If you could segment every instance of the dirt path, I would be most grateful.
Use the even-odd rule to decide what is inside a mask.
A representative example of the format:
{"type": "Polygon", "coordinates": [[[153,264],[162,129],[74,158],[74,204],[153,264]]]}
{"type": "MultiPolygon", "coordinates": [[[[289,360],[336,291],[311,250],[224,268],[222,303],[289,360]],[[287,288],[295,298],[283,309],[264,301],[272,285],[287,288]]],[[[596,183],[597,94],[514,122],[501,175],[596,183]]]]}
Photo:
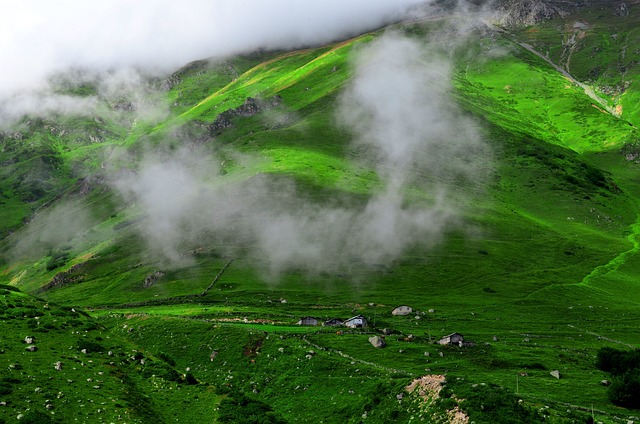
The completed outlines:
{"type": "Polygon", "coordinates": [[[505,30],[494,25],[487,21],[482,21],[489,29],[506,35],[511,41],[537,56],[542,59],[573,83],[577,85],[593,100],[605,111],[615,117],[620,118],[620,113],[613,107],[608,104],[606,100],[597,95],[592,87],[579,81],[575,78],[565,69],[553,62],[550,58],[535,50],[534,47],[526,43],[520,42],[513,36],[505,30]]]}
{"type": "Polygon", "coordinates": [[[338,354],[342,357],[358,363],[364,364],[372,367],[384,370],[388,372],[399,373],[405,373],[410,376],[414,375],[413,373],[403,370],[386,367],[379,364],[362,360],[351,356],[339,350],[325,347],[315,344],[311,342],[305,338],[301,339],[310,346],[316,349],[330,352],[338,354]]]}

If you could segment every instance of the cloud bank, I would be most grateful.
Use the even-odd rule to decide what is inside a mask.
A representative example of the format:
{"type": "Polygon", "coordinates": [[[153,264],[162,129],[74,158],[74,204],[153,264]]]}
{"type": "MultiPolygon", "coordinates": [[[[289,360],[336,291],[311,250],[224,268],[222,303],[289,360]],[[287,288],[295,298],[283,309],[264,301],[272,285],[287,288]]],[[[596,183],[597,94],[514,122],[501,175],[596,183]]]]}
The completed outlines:
{"type": "Polygon", "coordinates": [[[148,246],[157,253],[178,263],[184,259],[183,253],[191,246],[224,246],[229,256],[247,252],[274,277],[289,269],[303,269],[312,273],[329,272],[348,272],[352,269],[391,264],[414,246],[430,247],[438,243],[447,231],[458,226],[465,209],[466,191],[482,185],[482,167],[488,164],[489,152],[474,122],[462,114],[450,97],[450,63],[436,48],[391,32],[361,49],[354,66],[354,78],[340,98],[336,118],[339,124],[353,133],[353,147],[362,161],[377,172],[382,186],[366,202],[348,206],[327,205],[308,200],[297,192],[294,184],[269,175],[260,175],[236,185],[217,185],[217,167],[210,155],[202,152],[185,150],[169,155],[149,154],[135,173],[128,173],[115,180],[115,186],[126,200],[140,208],[146,217],[141,223],[148,246]]]}
{"type": "Polygon", "coordinates": [[[0,18],[0,63],[4,64],[0,78],[0,99],[21,90],[39,88],[50,74],[71,68],[108,69],[133,67],[153,71],[166,72],[193,60],[210,57],[222,56],[259,49],[285,49],[326,42],[373,28],[403,16],[409,7],[424,3],[424,0],[305,0],[187,0],[183,1],[159,0],[113,0],[98,2],[75,0],[62,0],[54,2],[43,0],[12,0],[4,4],[0,18]]]}

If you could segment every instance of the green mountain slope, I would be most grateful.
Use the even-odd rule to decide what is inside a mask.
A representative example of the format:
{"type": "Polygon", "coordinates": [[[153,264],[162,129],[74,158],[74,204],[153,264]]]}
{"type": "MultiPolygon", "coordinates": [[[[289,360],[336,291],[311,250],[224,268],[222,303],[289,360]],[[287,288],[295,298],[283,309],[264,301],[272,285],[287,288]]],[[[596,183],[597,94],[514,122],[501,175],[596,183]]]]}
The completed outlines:
{"type": "MultiPolygon", "coordinates": [[[[362,208],[386,187],[385,177],[362,148],[353,148],[351,129],[337,124],[336,111],[354,80],[357,53],[384,36],[384,30],[320,48],[243,56],[224,62],[195,61],[159,83],[165,114],[137,120],[137,111],[104,102],[103,116],[26,118],[14,129],[0,134],[2,168],[0,222],[2,232],[0,280],[38,298],[5,289],[3,333],[19,335],[2,341],[4,369],[24,356],[20,377],[3,376],[0,417],[7,422],[36,410],[63,422],[76,414],[130,422],[204,422],[259,422],[258,415],[272,422],[403,422],[435,415],[443,419],[456,403],[474,422],[507,422],[515,416],[527,421],[584,422],[594,413],[598,422],[618,422],[637,412],[613,407],[601,382],[608,377],[593,365],[599,347],[632,348],[640,339],[638,231],[637,126],[634,82],[612,97],[607,89],[618,83],[613,56],[600,54],[594,43],[615,26],[618,36],[605,39],[630,43],[637,14],[597,24],[559,29],[556,21],[510,33],[482,28],[449,52],[433,51],[433,57],[451,58],[451,84],[461,126],[470,117],[492,153],[468,167],[487,168],[477,184],[427,170],[410,180],[403,201],[409,205],[432,205],[434,196],[426,187],[445,185],[465,203],[456,225],[446,229],[438,242],[410,243],[398,259],[372,261],[332,259],[319,268],[288,266],[271,273],[267,260],[255,254],[255,240],[246,241],[234,217],[244,211],[231,209],[228,227],[217,236],[187,222],[178,230],[179,242],[165,246],[148,225],[180,201],[205,214],[181,189],[170,192],[176,197],[147,210],[143,198],[128,200],[114,180],[133,185],[149,157],[179,157],[185,151],[196,151],[209,171],[197,179],[201,191],[221,192],[230,204],[235,194],[275,187],[283,207],[323,208],[330,204],[335,212],[362,208]],[[446,375],[453,398],[423,399],[404,388],[424,375],[446,375]],[[345,318],[360,314],[371,322],[366,329],[296,326],[300,317],[345,318]],[[612,108],[622,105],[622,113],[615,117],[545,59],[523,46],[525,42],[605,97],[612,108]],[[75,350],[85,338],[122,358],[119,363],[96,351],[89,366],[75,350]],[[24,354],[21,338],[42,328],[50,346],[24,354]],[[92,405],[80,402],[92,388],[72,386],[102,371],[105,376],[92,405]],[[447,347],[433,342],[455,331],[476,342],[474,347],[447,347]],[[84,362],[62,380],[52,365],[69,345],[64,361],[84,362]],[[372,347],[368,338],[390,328],[383,350],[372,347]],[[391,309],[405,303],[415,310],[409,316],[392,316],[391,309]],[[45,407],[57,391],[65,393],[64,407],[45,407]],[[572,31],[577,31],[575,47],[560,49],[572,31]],[[559,369],[560,380],[549,375],[559,369]]],[[[407,23],[393,29],[417,40],[448,36],[444,20],[407,23]]],[[[623,78],[632,82],[635,68],[630,65],[623,78]]],[[[596,20],[587,9],[579,21],[596,20]]],[[[607,53],[628,45],[607,45],[607,53]]]]}

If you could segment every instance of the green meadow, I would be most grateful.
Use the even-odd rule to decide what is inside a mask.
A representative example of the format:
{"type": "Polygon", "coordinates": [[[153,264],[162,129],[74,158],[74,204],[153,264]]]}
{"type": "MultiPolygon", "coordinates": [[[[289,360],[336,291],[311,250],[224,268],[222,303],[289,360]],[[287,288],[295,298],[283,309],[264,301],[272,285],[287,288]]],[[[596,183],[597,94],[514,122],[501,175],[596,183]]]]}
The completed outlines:
{"type": "MultiPolygon", "coordinates": [[[[463,182],[449,182],[466,197],[459,225],[448,230],[434,246],[412,245],[391,265],[354,264],[342,272],[286,269],[273,278],[247,245],[238,249],[232,240],[183,246],[188,258],[177,267],[150,253],[143,235],[147,218],[138,206],[122,200],[108,183],[104,165],[110,158],[125,169],[152,149],[175,151],[196,137],[220,167],[210,185],[225,187],[263,176],[291,183],[309,204],[363,204],[381,188],[381,177],[350,147],[351,133],[336,123],[336,107],[353,77],[355,56],[364,46],[385,35],[383,30],[322,47],[286,52],[262,52],[221,61],[197,61],[172,74],[162,100],[170,112],[163,120],[128,124],[123,117],[24,119],[14,132],[0,135],[0,252],[0,403],[0,423],[16,422],[17,417],[32,422],[324,422],[447,422],[447,412],[456,407],[469,415],[469,422],[623,422],[637,420],[640,412],[611,404],[602,381],[611,377],[594,366],[599,348],[636,349],[640,340],[640,244],[640,204],[637,60],[626,55],[627,71],[616,73],[621,50],[635,41],[637,14],[579,28],[579,43],[568,58],[561,43],[575,31],[570,20],[549,22],[511,34],[479,32],[452,52],[451,92],[462,117],[474,120],[492,155],[482,166],[489,176],[472,190],[463,182]],[[610,114],[544,60],[515,42],[528,43],[623,111],[619,117],[610,114]],[[423,375],[444,375],[448,381],[439,399],[424,400],[404,388],[423,375]],[[303,316],[345,319],[362,314],[370,324],[365,328],[296,326],[303,316]],[[82,231],[53,238],[55,205],[75,219],[82,231]],[[250,97],[275,104],[249,116],[235,113],[250,97]],[[437,340],[456,331],[476,344],[468,347],[441,346],[437,340]],[[385,330],[386,348],[375,349],[368,340],[385,330]],[[390,312],[399,304],[413,307],[411,315],[394,317],[390,312]],[[27,351],[26,337],[36,337],[37,352],[27,351]],[[610,89],[631,81],[624,94],[610,89]],[[223,115],[228,121],[223,128],[214,128],[223,115]]],[[[395,30],[421,41],[445,31],[437,21],[396,26],[395,30]]],[[[409,192],[411,202],[429,198],[420,187],[441,182],[420,176],[409,192]]],[[[585,10],[582,20],[597,21],[597,10],[585,10]]]]}

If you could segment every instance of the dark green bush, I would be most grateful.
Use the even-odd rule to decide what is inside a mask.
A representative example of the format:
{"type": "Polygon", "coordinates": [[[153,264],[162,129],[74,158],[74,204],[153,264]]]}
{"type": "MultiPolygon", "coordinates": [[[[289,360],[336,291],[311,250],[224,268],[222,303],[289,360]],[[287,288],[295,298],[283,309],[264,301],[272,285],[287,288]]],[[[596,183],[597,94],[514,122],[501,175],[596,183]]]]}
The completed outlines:
{"type": "Polygon", "coordinates": [[[158,357],[169,364],[170,365],[174,367],[176,366],[176,363],[174,359],[166,353],[164,352],[160,352],[159,354],[158,352],[158,357]]]}
{"type": "Polygon", "coordinates": [[[56,250],[49,253],[50,258],[46,264],[46,270],[50,271],[64,265],[68,261],[69,257],[68,253],[56,250]]]}
{"type": "Polygon", "coordinates": [[[96,342],[92,340],[89,340],[83,339],[79,341],[78,345],[78,349],[81,350],[86,349],[86,352],[89,353],[103,352],[105,350],[103,346],[96,342]]]}
{"type": "Polygon", "coordinates": [[[151,362],[147,362],[142,372],[143,376],[147,378],[154,376],[161,378],[167,381],[180,381],[180,375],[169,364],[162,362],[156,361],[151,362]]]}
{"type": "Polygon", "coordinates": [[[196,385],[200,383],[198,381],[191,372],[187,372],[185,376],[185,382],[189,385],[196,385]]]}
{"type": "Polygon", "coordinates": [[[240,393],[234,393],[233,395],[222,400],[219,406],[219,422],[224,423],[251,424],[283,424],[287,422],[277,416],[270,406],[260,401],[252,399],[240,393]]]}
{"type": "Polygon", "coordinates": [[[628,408],[640,408],[640,368],[635,368],[624,372],[624,373],[613,378],[611,385],[609,387],[607,394],[610,401],[617,405],[628,408]]]}
{"type": "Polygon", "coordinates": [[[49,415],[43,412],[37,411],[27,411],[20,421],[21,424],[55,424],[59,422],[56,421],[49,415]]]}
{"type": "Polygon", "coordinates": [[[607,394],[610,401],[615,404],[623,407],[632,408],[640,408],[640,350],[624,351],[608,347],[604,347],[599,350],[596,357],[596,365],[600,370],[611,373],[614,377],[611,384],[608,389],[607,394]]]}
{"type": "Polygon", "coordinates": [[[640,368],[640,350],[623,351],[608,347],[604,347],[599,350],[596,357],[596,365],[601,371],[609,372],[614,375],[619,375],[624,373],[629,370],[636,368],[640,368]]]}
{"type": "Polygon", "coordinates": [[[11,394],[13,390],[11,384],[5,382],[1,382],[3,383],[0,383],[0,396],[7,395],[11,394]]]}

